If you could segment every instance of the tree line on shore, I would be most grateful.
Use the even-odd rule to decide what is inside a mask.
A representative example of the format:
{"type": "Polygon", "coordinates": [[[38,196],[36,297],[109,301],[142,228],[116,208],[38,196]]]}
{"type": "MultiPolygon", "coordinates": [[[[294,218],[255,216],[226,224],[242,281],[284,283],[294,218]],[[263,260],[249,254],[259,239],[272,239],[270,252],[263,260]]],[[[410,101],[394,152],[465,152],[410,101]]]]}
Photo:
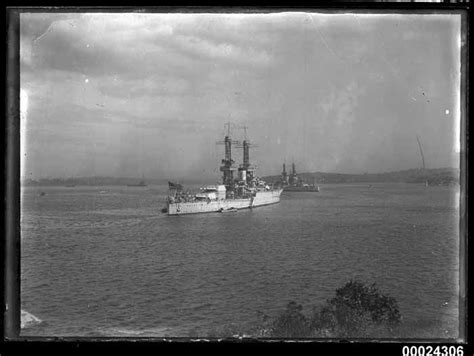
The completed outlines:
{"type": "MultiPolygon", "coordinates": [[[[318,184],[329,183],[372,183],[383,182],[418,183],[426,183],[429,185],[452,185],[459,184],[460,173],[459,169],[449,168],[439,168],[437,169],[413,169],[395,172],[379,173],[353,174],[331,173],[318,172],[312,173],[301,173],[297,176],[304,181],[310,183],[317,182],[318,184]]],[[[25,179],[20,182],[24,186],[57,186],[80,185],[92,186],[109,185],[122,185],[135,184],[142,180],[138,178],[116,177],[72,177],[68,178],[55,178],[25,179]]],[[[147,184],[167,184],[167,180],[150,178],[146,179],[147,184]]],[[[268,182],[279,182],[281,176],[267,176],[262,178],[268,182]]],[[[194,184],[199,182],[190,180],[184,184],[194,184]]]]}

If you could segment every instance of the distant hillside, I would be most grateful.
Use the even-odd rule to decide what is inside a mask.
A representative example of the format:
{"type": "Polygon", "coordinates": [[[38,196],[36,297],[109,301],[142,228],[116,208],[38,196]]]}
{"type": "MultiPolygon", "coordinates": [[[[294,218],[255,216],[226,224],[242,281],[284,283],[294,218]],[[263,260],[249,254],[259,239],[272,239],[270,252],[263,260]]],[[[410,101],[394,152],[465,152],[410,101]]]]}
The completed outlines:
{"type": "MultiPolygon", "coordinates": [[[[114,177],[71,177],[69,178],[45,178],[36,180],[28,179],[22,181],[22,186],[103,186],[107,185],[112,186],[124,186],[137,184],[144,179],[146,185],[167,185],[169,180],[162,179],[146,178],[114,177]]],[[[203,184],[203,179],[194,179],[190,178],[185,180],[176,180],[176,182],[187,185],[203,184]]],[[[207,183],[213,183],[210,179],[207,183]]]]}
{"type": "MultiPolygon", "coordinates": [[[[390,182],[423,183],[427,181],[429,185],[440,185],[459,184],[459,169],[444,168],[438,169],[413,169],[401,171],[375,174],[352,174],[330,173],[319,172],[309,173],[299,173],[298,177],[304,181],[310,183],[315,182],[320,183],[365,183],[390,182]]],[[[139,178],[109,177],[76,177],[74,178],[51,178],[35,180],[27,179],[21,183],[25,186],[95,186],[110,185],[125,186],[129,184],[136,184],[143,180],[139,178]]],[[[167,184],[167,180],[150,178],[145,180],[145,184],[156,184],[158,185],[167,184]]],[[[280,175],[263,177],[269,183],[273,182],[276,183],[280,181],[280,175]]],[[[189,180],[179,182],[186,185],[197,184],[203,184],[202,179],[197,180],[187,179],[189,180]]],[[[214,183],[211,180],[207,183],[214,183]]]]}
{"type": "MultiPolygon", "coordinates": [[[[440,168],[436,169],[412,169],[394,172],[357,174],[325,173],[321,172],[307,173],[298,173],[298,177],[304,181],[310,183],[314,182],[321,183],[366,183],[389,182],[421,183],[428,182],[429,185],[442,185],[459,184],[459,179],[460,173],[459,169],[449,168],[440,168]]],[[[268,182],[273,182],[275,183],[280,181],[280,176],[268,176],[263,178],[268,182]]]]}
{"type": "MultiPolygon", "coordinates": [[[[71,186],[75,185],[90,186],[113,185],[122,185],[135,184],[139,183],[142,179],[141,178],[107,177],[75,177],[71,178],[47,178],[36,180],[28,179],[21,183],[26,186],[71,186]]],[[[145,179],[145,184],[165,184],[168,182],[161,180],[149,179],[145,179]]]]}

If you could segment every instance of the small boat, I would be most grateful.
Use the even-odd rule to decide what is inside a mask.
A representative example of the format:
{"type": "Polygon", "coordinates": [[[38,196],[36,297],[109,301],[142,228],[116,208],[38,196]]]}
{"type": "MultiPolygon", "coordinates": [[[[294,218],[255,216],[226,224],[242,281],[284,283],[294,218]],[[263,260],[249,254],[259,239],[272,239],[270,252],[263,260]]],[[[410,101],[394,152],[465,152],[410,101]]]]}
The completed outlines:
{"type": "Polygon", "coordinates": [[[142,178],[141,179],[138,183],[128,184],[126,185],[129,187],[147,187],[147,183],[146,185],[144,174],[142,174],[142,178]]]}
{"type": "Polygon", "coordinates": [[[147,185],[143,179],[142,181],[141,181],[137,184],[127,184],[128,187],[147,187],[147,185]]]}
{"type": "Polygon", "coordinates": [[[221,213],[224,213],[235,212],[239,210],[235,208],[230,208],[226,209],[222,208],[218,211],[221,213]]]}

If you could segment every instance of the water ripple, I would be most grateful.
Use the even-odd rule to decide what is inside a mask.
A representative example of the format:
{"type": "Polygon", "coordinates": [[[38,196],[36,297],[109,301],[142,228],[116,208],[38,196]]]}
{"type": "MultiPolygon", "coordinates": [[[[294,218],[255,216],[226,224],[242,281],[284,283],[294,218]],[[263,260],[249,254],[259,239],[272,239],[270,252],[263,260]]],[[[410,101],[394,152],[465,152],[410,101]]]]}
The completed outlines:
{"type": "Polygon", "coordinates": [[[290,299],[302,303],[307,312],[333,295],[335,290],[351,278],[377,283],[383,291],[396,298],[413,335],[423,335],[439,326],[438,336],[457,335],[459,258],[459,212],[453,204],[454,188],[437,187],[426,194],[425,187],[413,185],[379,185],[369,190],[357,186],[327,185],[317,194],[285,194],[279,204],[232,214],[205,214],[197,216],[169,217],[158,212],[164,201],[165,188],[145,191],[108,187],[106,195],[98,189],[54,188],[40,198],[32,191],[25,190],[22,199],[22,307],[40,315],[47,323],[30,316],[21,335],[186,336],[193,328],[201,335],[214,328],[229,323],[249,325],[257,321],[257,311],[273,314],[281,311],[290,299]]]}

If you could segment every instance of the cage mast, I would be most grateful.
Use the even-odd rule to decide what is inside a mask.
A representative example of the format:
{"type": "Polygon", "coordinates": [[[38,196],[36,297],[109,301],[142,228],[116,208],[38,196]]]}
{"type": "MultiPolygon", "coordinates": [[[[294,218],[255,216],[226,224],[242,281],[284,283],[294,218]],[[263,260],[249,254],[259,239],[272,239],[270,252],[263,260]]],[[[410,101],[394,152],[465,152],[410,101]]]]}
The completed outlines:
{"type": "Polygon", "coordinates": [[[250,163],[250,156],[249,152],[251,147],[258,147],[248,141],[247,135],[247,131],[248,127],[246,126],[241,127],[244,131],[244,140],[241,145],[236,146],[239,148],[243,148],[243,162],[239,168],[240,180],[241,180],[248,184],[253,180],[256,167],[250,163]]]}
{"type": "Polygon", "coordinates": [[[240,142],[231,139],[230,134],[230,128],[231,124],[229,122],[224,125],[227,127],[227,135],[225,136],[224,141],[217,142],[217,144],[223,144],[225,147],[225,152],[224,159],[222,159],[221,164],[220,171],[223,172],[223,176],[222,181],[228,191],[233,191],[233,183],[234,179],[233,172],[237,170],[235,162],[232,158],[232,144],[239,144],[240,142]]]}

